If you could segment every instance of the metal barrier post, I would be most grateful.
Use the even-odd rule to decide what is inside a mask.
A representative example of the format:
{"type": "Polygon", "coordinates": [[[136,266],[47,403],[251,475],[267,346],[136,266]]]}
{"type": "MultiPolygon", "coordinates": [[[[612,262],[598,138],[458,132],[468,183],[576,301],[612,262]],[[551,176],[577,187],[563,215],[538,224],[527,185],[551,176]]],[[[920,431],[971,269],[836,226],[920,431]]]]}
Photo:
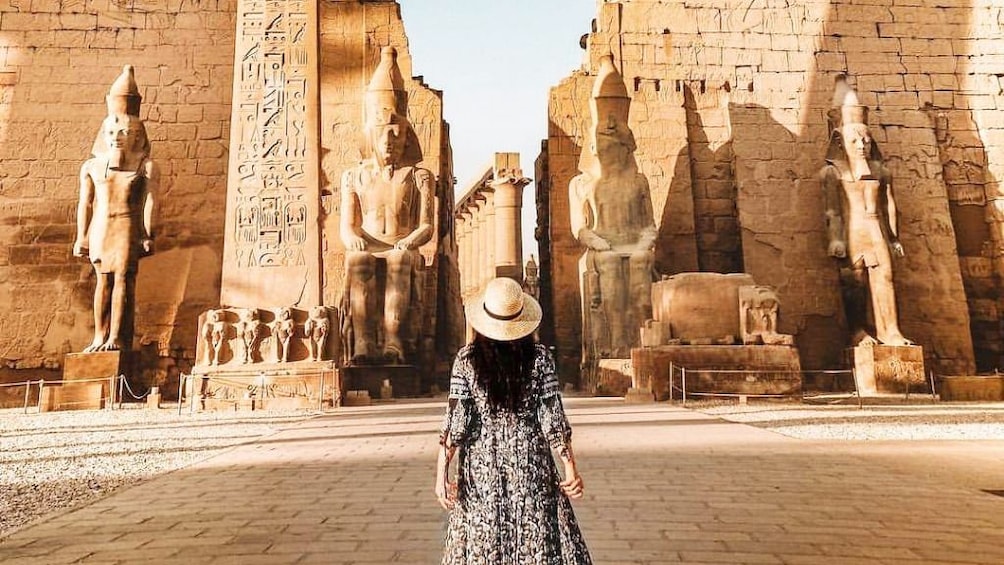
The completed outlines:
{"type": "Polygon", "coordinates": [[[686,406],[687,395],[686,382],[686,367],[681,368],[682,378],[682,406],[686,406]]]}
{"type": "Polygon", "coordinates": [[[27,414],[28,410],[29,396],[31,388],[31,382],[30,380],[26,382],[26,389],[24,399],[24,413],[27,414]]]}
{"type": "Polygon", "coordinates": [[[181,416],[182,412],[183,397],[182,395],[184,384],[189,376],[179,372],[179,377],[178,398],[178,415],[181,416]]]}
{"type": "Polygon", "coordinates": [[[932,402],[937,402],[936,388],[935,381],[935,376],[933,370],[929,370],[929,379],[931,390],[931,396],[932,402]]]}
{"type": "Polygon", "coordinates": [[[863,405],[859,387],[857,375],[855,367],[852,367],[851,371],[855,389],[855,394],[857,397],[859,410],[863,409],[863,405]]]}
{"type": "Polygon", "coordinates": [[[325,371],[322,369],[319,373],[320,383],[318,389],[318,412],[323,411],[323,399],[325,376],[325,371]]]}
{"type": "Polygon", "coordinates": [[[669,402],[672,403],[673,401],[673,386],[674,382],[675,370],[674,363],[670,360],[670,367],[669,374],[670,372],[669,395],[669,402]]]}
{"type": "Polygon", "coordinates": [[[107,409],[114,409],[115,397],[115,382],[117,378],[116,376],[110,376],[109,379],[109,401],[107,409]]]}
{"type": "Polygon", "coordinates": [[[39,408],[39,412],[41,412],[43,393],[43,389],[45,382],[42,378],[39,381],[39,400],[38,404],[39,408]]]}
{"type": "Polygon", "coordinates": [[[123,388],[125,384],[125,375],[119,375],[119,382],[118,401],[119,409],[123,409],[122,408],[124,397],[124,392],[123,388]]]}

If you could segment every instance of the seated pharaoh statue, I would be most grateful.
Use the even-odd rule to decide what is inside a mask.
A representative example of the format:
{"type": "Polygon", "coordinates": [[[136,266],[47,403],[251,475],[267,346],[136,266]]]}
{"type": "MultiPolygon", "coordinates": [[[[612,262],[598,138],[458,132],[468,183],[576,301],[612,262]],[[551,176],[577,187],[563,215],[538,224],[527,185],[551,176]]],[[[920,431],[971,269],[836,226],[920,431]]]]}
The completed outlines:
{"type": "Polygon", "coordinates": [[[150,145],[143,122],[139,118],[141,99],[131,66],[126,66],[112,86],[106,99],[108,112],[92,150],[93,156],[82,165],[79,177],[79,199],[77,209],[77,231],[72,254],[90,259],[96,275],[96,286],[93,299],[94,327],[93,339],[83,352],[112,351],[130,348],[132,340],[135,303],[135,284],[140,258],[153,252],[154,197],[158,188],[158,173],[150,157],[150,145]]]}
{"type": "Polygon", "coordinates": [[[575,238],[587,249],[579,264],[583,309],[583,336],[588,358],[630,357],[630,348],[639,346],[639,329],[651,315],[651,287],[653,275],[653,249],[657,235],[648,180],[639,171],[634,155],[636,144],[628,123],[630,100],[621,75],[615,69],[612,56],[606,55],[601,60],[591,99],[592,127],[579,164],[581,174],[573,178],[569,186],[571,228],[575,238]]]}
{"type": "Polygon", "coordinates": [[[431,172],[416,165],[423,159],[417,137],[407,118],[407,99],[394,48],[383,48],[380,62],[365,93],[364,161],[344,174],[341,185],[340,234],[346,249],[345,286],[341,300],[351,337],[349,341],[349,362],[356,365],[405,363],[414,347],[409,316],[416,311],[421,293],[416,278],[424,262],[418,248],[433,237],[434,180],[431,172]]]}
{"type": "Polygon", "coordinates": [[[881,155],[869,132],[867,107],[860,104],[856,94],[841,76],[837,82],[833,108],[830,113],[831,141],[821,176],[829,241],[828,254],[839,261],[847,321],[853,334],[853,344],[912,345],[899,330],[893,275],[892,254],[903,256],[905,251],[898,239],[897,210],[890,171],[883,164],[881,155]]]}

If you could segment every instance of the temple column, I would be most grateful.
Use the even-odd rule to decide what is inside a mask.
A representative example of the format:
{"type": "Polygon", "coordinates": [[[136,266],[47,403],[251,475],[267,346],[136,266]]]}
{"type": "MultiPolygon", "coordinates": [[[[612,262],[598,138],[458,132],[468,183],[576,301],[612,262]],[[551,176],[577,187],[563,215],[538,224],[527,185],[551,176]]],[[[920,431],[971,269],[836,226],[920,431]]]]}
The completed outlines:
{"type": "Polygon", "coordinates": [[[522,263],[522,222],[521,213],[523,189],[531,180],[523,177],[518,168],[514,173],[496,177],[492,184],[494,191],[494,276],[511,278],[521,283],[523,282],[522,263]]]}

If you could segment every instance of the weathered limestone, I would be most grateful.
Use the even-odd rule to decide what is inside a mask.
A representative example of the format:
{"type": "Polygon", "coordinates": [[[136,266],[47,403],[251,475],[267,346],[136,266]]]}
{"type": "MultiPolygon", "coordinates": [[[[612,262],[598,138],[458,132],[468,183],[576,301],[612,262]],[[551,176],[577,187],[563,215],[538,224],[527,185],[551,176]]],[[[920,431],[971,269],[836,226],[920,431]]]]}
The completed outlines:
{"type": "Polygon", "coordinates": [[[153,224],[155,217],[154,203],[159,184],[159,173],[150,158],[150,143],[143,123],[139,117],[141,99],[132,67],[127,65],[112,86],[106,98],[108,112],[92,151],[93,157],[84,163],[80,171],[80,188],[77,212],[77,237],[72,249],[75,256],[88,257],[94,268],[97,280],[93,303],[94,319],[94,338],[84,352],[129,349],[132,345],[135,304],[135,282],[140,257],[153,253],[153,224]]]}
{"type": "Polygon", "coordinates": [[[623,358],[638,341],[638,328],[650,317],[653,249],[657,235],[648,182],[638,169],[634,156],[635,142],[628,123],[630,101],[623,79],[614,67],[612,57],[606,55],[603,59],[593,89],[591,111],[593,120],[588,147],[584,148],[580,165],[581,174],[570,181],[569,190],[571,232],[587,250],[580,260],[580,288],[583,317],[583,363],[590,366],[601,358],[623,358]]]}
{"type": "Polygon", "coordinates": [[[341,194],[341,239],[346,248],[346,285],[342,300],[354,336],[350,358],[353,364],[401,364],[413,358],[415,347],[410,314],[422,309],[413,297],[422,296],[420,273],[423,263],[418,248],[432,239],[435,204],[434,180],[430,171],[417,166],[422,159],[421,147],[407,118],[407,101],[394,47],[386,47],[367,89],[366,120],[367,149],[371,154],[361,165],[346,172],[342,179],[341,194]]]}

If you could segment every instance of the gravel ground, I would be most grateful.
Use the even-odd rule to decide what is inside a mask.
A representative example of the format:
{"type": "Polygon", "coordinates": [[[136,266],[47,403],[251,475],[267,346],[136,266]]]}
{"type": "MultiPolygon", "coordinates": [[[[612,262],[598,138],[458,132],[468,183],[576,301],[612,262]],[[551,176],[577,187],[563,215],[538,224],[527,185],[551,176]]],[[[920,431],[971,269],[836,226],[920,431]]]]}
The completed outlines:
{"type": "Polygon", "coordinates": [[[707,402],[688,403],[689,408],[729,420],[772,430],[787,436],[803,439],[824,440],[1004,440],[1004,404],[934,404],[926,403],[878,406],[810,406],[792,403],[771,403],[739,405],[734,402],[727,404],[707,402]]]}
{"type": "Polygon", "coordinates": [[[54,511],[72,508],[104,495],[119,487],[133,484],[213,456],[229,447],[254,440],[310,416],[307,412],[187,413],[180,416],[174,410],[127,409],[120,410],[62,412],[39,414],[24,414],[19,410],[0,410],[0,537],[54,511]]]}

